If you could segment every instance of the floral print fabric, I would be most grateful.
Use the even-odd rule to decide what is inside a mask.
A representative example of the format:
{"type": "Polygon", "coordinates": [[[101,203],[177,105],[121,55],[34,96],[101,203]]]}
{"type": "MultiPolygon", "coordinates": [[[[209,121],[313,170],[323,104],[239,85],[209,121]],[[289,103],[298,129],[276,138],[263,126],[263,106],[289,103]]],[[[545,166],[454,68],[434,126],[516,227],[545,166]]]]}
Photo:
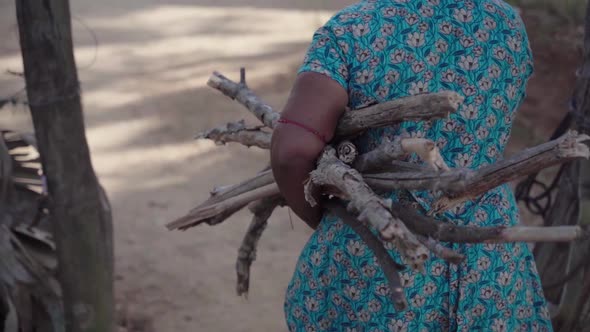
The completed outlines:
{"type": "MultiPolygon", "coordinates": [[[[478,168],[496,162],[502,155],[509,136],[514,114],[524,97],[526,84],[532,72],[532,57],[523,23],[512,7],[498,0],[365,0],[341,11],[316,32],[300,72],[310,71],[327,75],[348,91],[350,109],[357,109],[376,103],[416,94],[452,89],[466,98],[459,111],[446,120],[406,122],[396,126],[372,130],[355,140],[361,153],[374,149],[384,139],[403,134],[434,139],[449,167],[478,168]]],[[[443,244],[467,256],[461,265],[450,265],[434,256],[426,262],[424,273],[406,269],[400,272],[409,304],[409,310],[396,311],[389,299],[387,282],[372,253],[352,230],[334,217],[326,215],[302,252],[286,294],[285,311],[290,331],[551,331],[551,326],[534,260],[526,244],[443,244]]],[[[440,222],[479,226],[514,225],[518,223],[518,211],[512,191],[506,184],[442,214],[440,222]]],[[[437,193],[427,191],[391,192],[390,197],[401,202],[416,200],[424,212],[428,211],[437,193]]],[[[397,251],[388,248],[392,258],[402,263],[397,251]]],[[[419,162],[415,156],[410,156],[409,161],[419,162]]]]}

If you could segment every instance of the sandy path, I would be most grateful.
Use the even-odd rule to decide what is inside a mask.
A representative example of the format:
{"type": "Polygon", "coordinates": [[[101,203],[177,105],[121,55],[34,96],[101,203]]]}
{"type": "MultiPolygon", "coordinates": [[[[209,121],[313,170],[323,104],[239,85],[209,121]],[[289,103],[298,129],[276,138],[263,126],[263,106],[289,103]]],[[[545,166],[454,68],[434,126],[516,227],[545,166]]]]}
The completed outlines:
{"type": "MultiPolygon", "coordinates": [[[[250,86],[257,88],[272,105],[280,106],[285,98],[296,65],[302,56],[314,30],[337,8],[352,1],[311,1],[272,0],[168,1],[146,0],[104,1],[72,0],[76,51],[82,84],[88,136],[96,169],[109,194],[114,209],[117,281],[117,297],[130,313],[140,312],[153,320],[153,330],[160,332],[195,331],[284,331],[282,307],[283,295],[299,252],[310,233],[297,219],[293,231],[285,209],[276,213],[260,244],[259,256],[254,266],[250,297],[247,302],[235,295],[234,264],[239,243],[249,222],[247,214],[239,214],[222,226],[195,229],[182,233],[165,231],[163,225],[206,198],[209,189],[216,185],[233,183],[253,174],[267,163],[267,153],[255,150],[247,151],[237,146],[219,148],[207,142],[195,142],[190,139],[198,131],[246,115],[239,106],[203,86],[210,72],[216,70],[235,76],[240,66],[247,66],[250,86]],[[87,26],[96,34],[99,44],[97,50],[87,26]]],[[[22,70],[12,0],[1,0],[0,5],[0,29],[4,42],[0,47],[0,69],[22,70]]],[[[29,128],[25,109],[0,112],[1,127],[29,128]]],[[[18,78],[0,75],[0,96],[6,96],[24,86],[18,78]]]]}
{"type": "MultiPolygon", "coordinates": [[[[190,139],[198,131],[246,116],[242,108],[204,85],[213,69],[235,77],[240,66],[247,66],[249,84],[271,104],[278,107],[284,102],[295,70],[315,29],[335,11],[353,0],[200,0],[198,4],[187,0],[144,0],[104,1],[72,0],[76,51],[83,90],[88,135],[96,169],[109,194],[114,210],[118,301],[132,317],[142,316],[152,320],[154,332],[195,331],[285,331],[282,309],[283,295],[300,250],[311,232],[296,219],[292,230],[286,210],[276,213],[260,243],[258,260],[254,263],[250,298],[247,302],[234,295],[234,264],[238,247],[249,220],[247,213],[240,213],[221,226],[193,229],[183,233],[165,231],[163,225],[206,198],[208,190],[216,185],[234,183],[256,172],[267,163],[267,154],[259,150],[248,151],[238,146],[219,148],[207,142],[195,142],[190,139]],[[100,44],[96,48],[89,27],[96,33],[100,44]]],[[[577,55],[562,44],[547,43],[550,31],[559,40],[564,36],[552,31],[529,29],[537,73],[528,86],[528,98],[519,112],[508,153],[545,140],[564,114],[572,86],[577,55]]],[[[22,70],[12,0],[0,0],[0,70],[22,70]]],[[[23,108],[0,111],[0,127],[29,129],[29,121],[23,108]]],[[[20,79],[0,73],[0,96],[7,96],[23,87],[20,79]]],[[[528,17],[529,26],[539,26],[538,19],[528,17]]]]}

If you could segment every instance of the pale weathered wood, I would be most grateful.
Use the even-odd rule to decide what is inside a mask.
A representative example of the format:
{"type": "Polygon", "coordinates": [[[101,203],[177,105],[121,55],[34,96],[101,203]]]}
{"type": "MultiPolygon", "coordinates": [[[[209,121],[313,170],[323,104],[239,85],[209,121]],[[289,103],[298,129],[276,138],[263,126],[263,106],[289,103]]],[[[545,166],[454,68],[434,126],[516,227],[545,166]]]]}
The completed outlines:
{"type": "Polygon", "coordinates": [[[239,296],[243,295],[247,297],[249,289],[250,275],[250,269],[252,264],[256,258],[257,249],[257,245],[268,223],[269,219],[276,207],[284,205],[284,199],[279,195],[275,195],[253,202],[249,206],[249,210],[253,213],[253,218],[238,250],[238,256],[236,264],[237,282],[237,293],[239,296]]]}
{"type": "Polygon", "coordinates": [[[570,131],[559,138],[532,148],[526,149],[516,154],[510,158],[482,168],[476,171],[475,175],[467,178],[467,182],[465,188],[460,190],[450,188],[445,190],[446,196],[434,203],[430,214],[436,214],[449,209],[454,206],[464,201],[475,198],[500,185],[517,179],[521,176],[537,172],[545,168],[561,163],[576,159],[590,157],[590,150],[583,142],[588,141],[590,137],[584,134],[580,135],[573,131],[570,131]]]}
{"type": "Polygon", "coordinates": [[[417,190],[423,190],[427,189],[434,190],[451,190],[456,191],[465,190],[470,178],[474,176],[474,171],[467,169],[454,169],[447,172],[440,172],[429,170],[418,172],[395,172],[368,174],[363,174],[364,180],[375,190],[382,192],[386,192],[400,189],[417,190]]]}
{"type": "Polygon", "coordinates": [[[442,157],[440,152],[433,141],[428,139],[405,137],[405,135],[395,136],[393,141],[386,138],[377,148],[361,155],[354,162],[353,167],[360,172],[374,172],[377,170],[390,169],[393,161],[413,153],[420,157],[432,170],[439,171],[449,171],[449,168],[442,157]]]}
{"type": "Polygon", "coordinates": [[[444,172],[429,171],[364,174],[363,178],[374,189],[380,191],[389,191],[398,189],[435,190],[442,190],[446,195],[435,203],[431,214],[440,213],[466,200],[475,198],[500,185],[526,175],[557,164],[580,158],[587,158],[590,154],[587,146],[582,143],[590,138],[586,135],[579,135],[574,132],[570,132],[557,139],[519,152],[509,159],[502,160],[494,164],[476,170],[464,169],[454,169],[444,172]]]}
{"type": "Polygon", "coordinates": [[[385,169],[391,169],[391,166],[394,160],[400,159],[408,153],[402,149],[401,141],[403,137],[399,136],[392,141],[386,138],[384,138],[380,145],[376,149],[360,155],[354,162],[353,167],[357,170],[362,173],[382,171],[385,169]]]}
{"type": "Polygon", "coordinates": [[[455,225],[451,222],[442,222],[431,217],[420,214],[414,210],[399,203],[392,203],[391,208],[392,214],[401,220],[413,233],[429,237],[441,242],[464,243],[497,243],[520,242],[568,242],[585,239],[590,239],[590,232],[578,226],[539,227],[525,226],[506,227],[502,226],[494,227],[462,226],[455,225]]]}
{"type": "Polygon", "coordinates": [[[199,139],[209,139],[219,145],[225,145],[226,143],[233,142],[239,143],[248,147],[255,146],[264,149],[269,149],[272,135],[270,132],[261,131],[262,127],[247,127],[243,120],[238,122],[231,122],[199,134],[194,138],[199,139]]]}
{"type": "Polygon", "coordinates": [[[271,170],[266,170],[261,172],[252,178],[246,180],[236,185],[226,186],[222,188],[217,188],[212,191],[210,198],[190,211],[185,215],[167,224],[166,227],[170,230],[176,229],[185,230],[203,223],[211,225],[215,225],[222,222],[241,209],[246,206],[249,202],[244,203],[242,206],[236,206],[217,215],[209,218],[202,218],[199,214],[201,208],[211,205],[268,185],[274,183],[274,178],[271,170]]]}
{"type": "Polygon", "coordinates": [[[272,107],[265,103],[252,91],[244,84],[234,82],[217,72],[214,72],[207,83],[210,87],[217,89],[227,96],[236,100],[247,108],[266,126],[273,129],[280,117],[279,113],[275,112],[272,107]]]}
{"type": "Polygon", "coordinates": [[[358,155],[358,150],[355,145],[351,142],[347,140],[345,140],[341,142],[336,146],[337,156],[340,160],[347,164],[349,164],[353,163],[356,159],[358,155]]]}
{"type": "Polygon", "coordinates": [[[446,163],[442,157],[440,150],[436,147],[435,143],[431,140],[423,138],[403,138],[401,142],[402,149],[408,153],[415,153],[427,164],[435,171],[448,171],[450,170],[446,163]]]}
{"type": "MultiPolygon", "coordinates": [[[[550,166],[578,158],[584,158],[588,156],[588,149],[582,142],[589,138],[584,135],[578,135],[574,132],[570,132],[565,135],[553,141],[521,151],[510,158],[477,170],[463,169],[454,169],[442,172],[431,170],[424,170],[420,172],[397,172],[369,174],[362,175],[365,182],[374,190],[381,192],[403,189],[422,190],[426,189],[443,191],[446,195],[435,203],[431,214],[440,213],[463,201],[474,198],[501,184],[550,166]]],[[[253,178],[233,187],[225,188],[185,216],[167,225],[169,229],[185,229],[201,223],[215,224],[221,222],[250,202],[244,200],[242,206],[230,204],[231,209],[219,210],[221,205],[215,206],[215,210],[210,210],[211,205],[275,182],[270,171],[266,171],[253,178]]],[[[423,154],[418,151],[430,141],[404,138],[392,143],[394,153],[407,153],[414,152],[419,153],[425,158],[430,158],[428,154],[432,154],[436,157],[431,159],[432,168],[444,169],[447,165],[438,161],[437,150],[425,149],[423,154]]],[[[382,161],[388,158],[367,157],[371,152],[357,158],[353,165],[360,164],[371,169],[371,163],[379,163],[383,167],[382,161]]],[[[253,199],[258,196],[243,196],[253,199]]],[[[384,150],[383,145],[376,150],[384,150]]]]}
{"type": "Polygon", "coordinates": [[[428,251],[405,226],[401,221],[391,215],[388,201],[376,195],[364,181],[360,173],[336,158],[336,152],[332,147],[327,146],[318,161],[317,168],[311,172],[309,180],[305,186],[306,198],[313,207],[317,203],[311,194],[314,186],[320,187],[323,192],[327,192],[349,202],[348,209],[358,214],[358,220],[365,222],[378,231],[383,239],[393,242],[409,265],[420,270],[423,264],[428,257],[428,251]]]}
{"type": "Polygon", "coordinates": [[[441,91],[443,92],[432,93],[406,97],[356,110],[350,111],[346,111],[339,121],[336,131],[336,137],[347,137],[356,135],[368,129],[382,127],[396,123],[407,121],[425,120],[441,118],[445,118],[451,113],[455,112],[463,101],[463,97],[456,93],[451,91],[441,91]]]}
{"type": "Polygon", "coordinates": [[[186,229],[208,221],[209,224],[219,223],[229,217],[228,213],[232,214],[240,210],[251,202],[268,197],[280,194],[278,186],[273,181],[273,183],[245,192],[211,204],[203,204],[199,207],[195,208],[186,215],[166,225],[169,230],[176,229],[186,229]]]}
{"type": "Polygon", "coordinates": [[[59,266],[59,279],[62,289],[67,332],[111,332],[114,327],[113,256],[111,212],[107,200],[94,173],[86,140],[79,85],[72,46],[71,19],[68,0],[18,0],[16,4],[20,41],[26,81],[27,96],[50,198],[50,216],[56,241],[59,266]]]}
{"type": "MultiPolygon", "coordinates": [[[[335,141],[340,141],[343,137],[353,136],[371,128],[381,127],[409,120],[425,120],[443,118],[456,111],[464,98],[455,92],[449,91],[432,93],[406,97],[356,110],[346,110],[337,125],[335,141]]],[[[244,84],[237,83],[215,71],[208,80],[208,85],[220,91],[225,95],[236,100],[249,110],[267,127],[274,128],[280,117],[279,113],[275,111],[244,84]]]]}

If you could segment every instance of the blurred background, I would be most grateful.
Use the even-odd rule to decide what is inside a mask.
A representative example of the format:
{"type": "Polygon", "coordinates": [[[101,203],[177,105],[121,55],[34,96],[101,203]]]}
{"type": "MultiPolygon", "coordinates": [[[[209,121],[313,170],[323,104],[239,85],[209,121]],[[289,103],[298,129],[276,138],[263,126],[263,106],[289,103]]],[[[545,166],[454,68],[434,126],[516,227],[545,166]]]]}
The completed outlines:
{"type": "MultiPolygon", "coordinates": [[[[205,85],[209,76],[215,69],[237,81],[240,67],[246,67],[248,85],[278,110],[286,99],[296,71],[314,31],[339,9],[354,2],[350,0],[133,0],[115,1],[71,0],[77,63],[82,86],[88,138],[95,168],[108,193],[114,212],[117,310],[128,331],[286,331],[282,309],[284,292],[300,251],[311,231],[298,220],[291,220],[286,208],[275,212],[259,246],[258,257],[252,268],[250,295],[247,300],[236,296],[234,266],[238,248],[249,223],[249,216],[242,211],[223,224],[215,227],[202,226],[183,232],[167,232],[164,225],[206,199],[213,186],[236,183],[257,172],[268,162],[267,152],[233,145],[221,148],[208,141],[196,141],[191,138],[198,132],[240,118],[251,119],[241,106],[205,85]]],[[[522,0],[510,2],[520,9],[528,30],[535,59],[535,74],[528,86],[528,96],[516,119],[508,153],[545,141],[566,112],[581,54],[582,29],[580,25],[586,2],[579,0],[522,0]]],[[[0,0],[0,97],[24,96],[24,80],[12,72],[22,72],[14,0],[0,0]]],[[[0,112],[0,127],[30,132],[31,127],[27,109],[23,106],[7,105],[0,112]]]]}

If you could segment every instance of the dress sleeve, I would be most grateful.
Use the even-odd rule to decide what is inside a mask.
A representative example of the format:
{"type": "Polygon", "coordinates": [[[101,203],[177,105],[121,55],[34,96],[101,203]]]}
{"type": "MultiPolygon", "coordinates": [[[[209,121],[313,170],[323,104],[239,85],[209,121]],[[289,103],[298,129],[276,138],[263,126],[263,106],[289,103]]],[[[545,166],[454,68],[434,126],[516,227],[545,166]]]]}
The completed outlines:
{"type": "Polygon", "coordinates": [[[314,72],[322,74],[332,79],[338,83],[346,90],[348,90],[349,72],[345,54],[340,43],[345,43],[345,41],[339,42],[334,34],[326,27],[322,27],[315,32],[313,39],[302,64],[297,73],[308,72],[314,72]]]}

